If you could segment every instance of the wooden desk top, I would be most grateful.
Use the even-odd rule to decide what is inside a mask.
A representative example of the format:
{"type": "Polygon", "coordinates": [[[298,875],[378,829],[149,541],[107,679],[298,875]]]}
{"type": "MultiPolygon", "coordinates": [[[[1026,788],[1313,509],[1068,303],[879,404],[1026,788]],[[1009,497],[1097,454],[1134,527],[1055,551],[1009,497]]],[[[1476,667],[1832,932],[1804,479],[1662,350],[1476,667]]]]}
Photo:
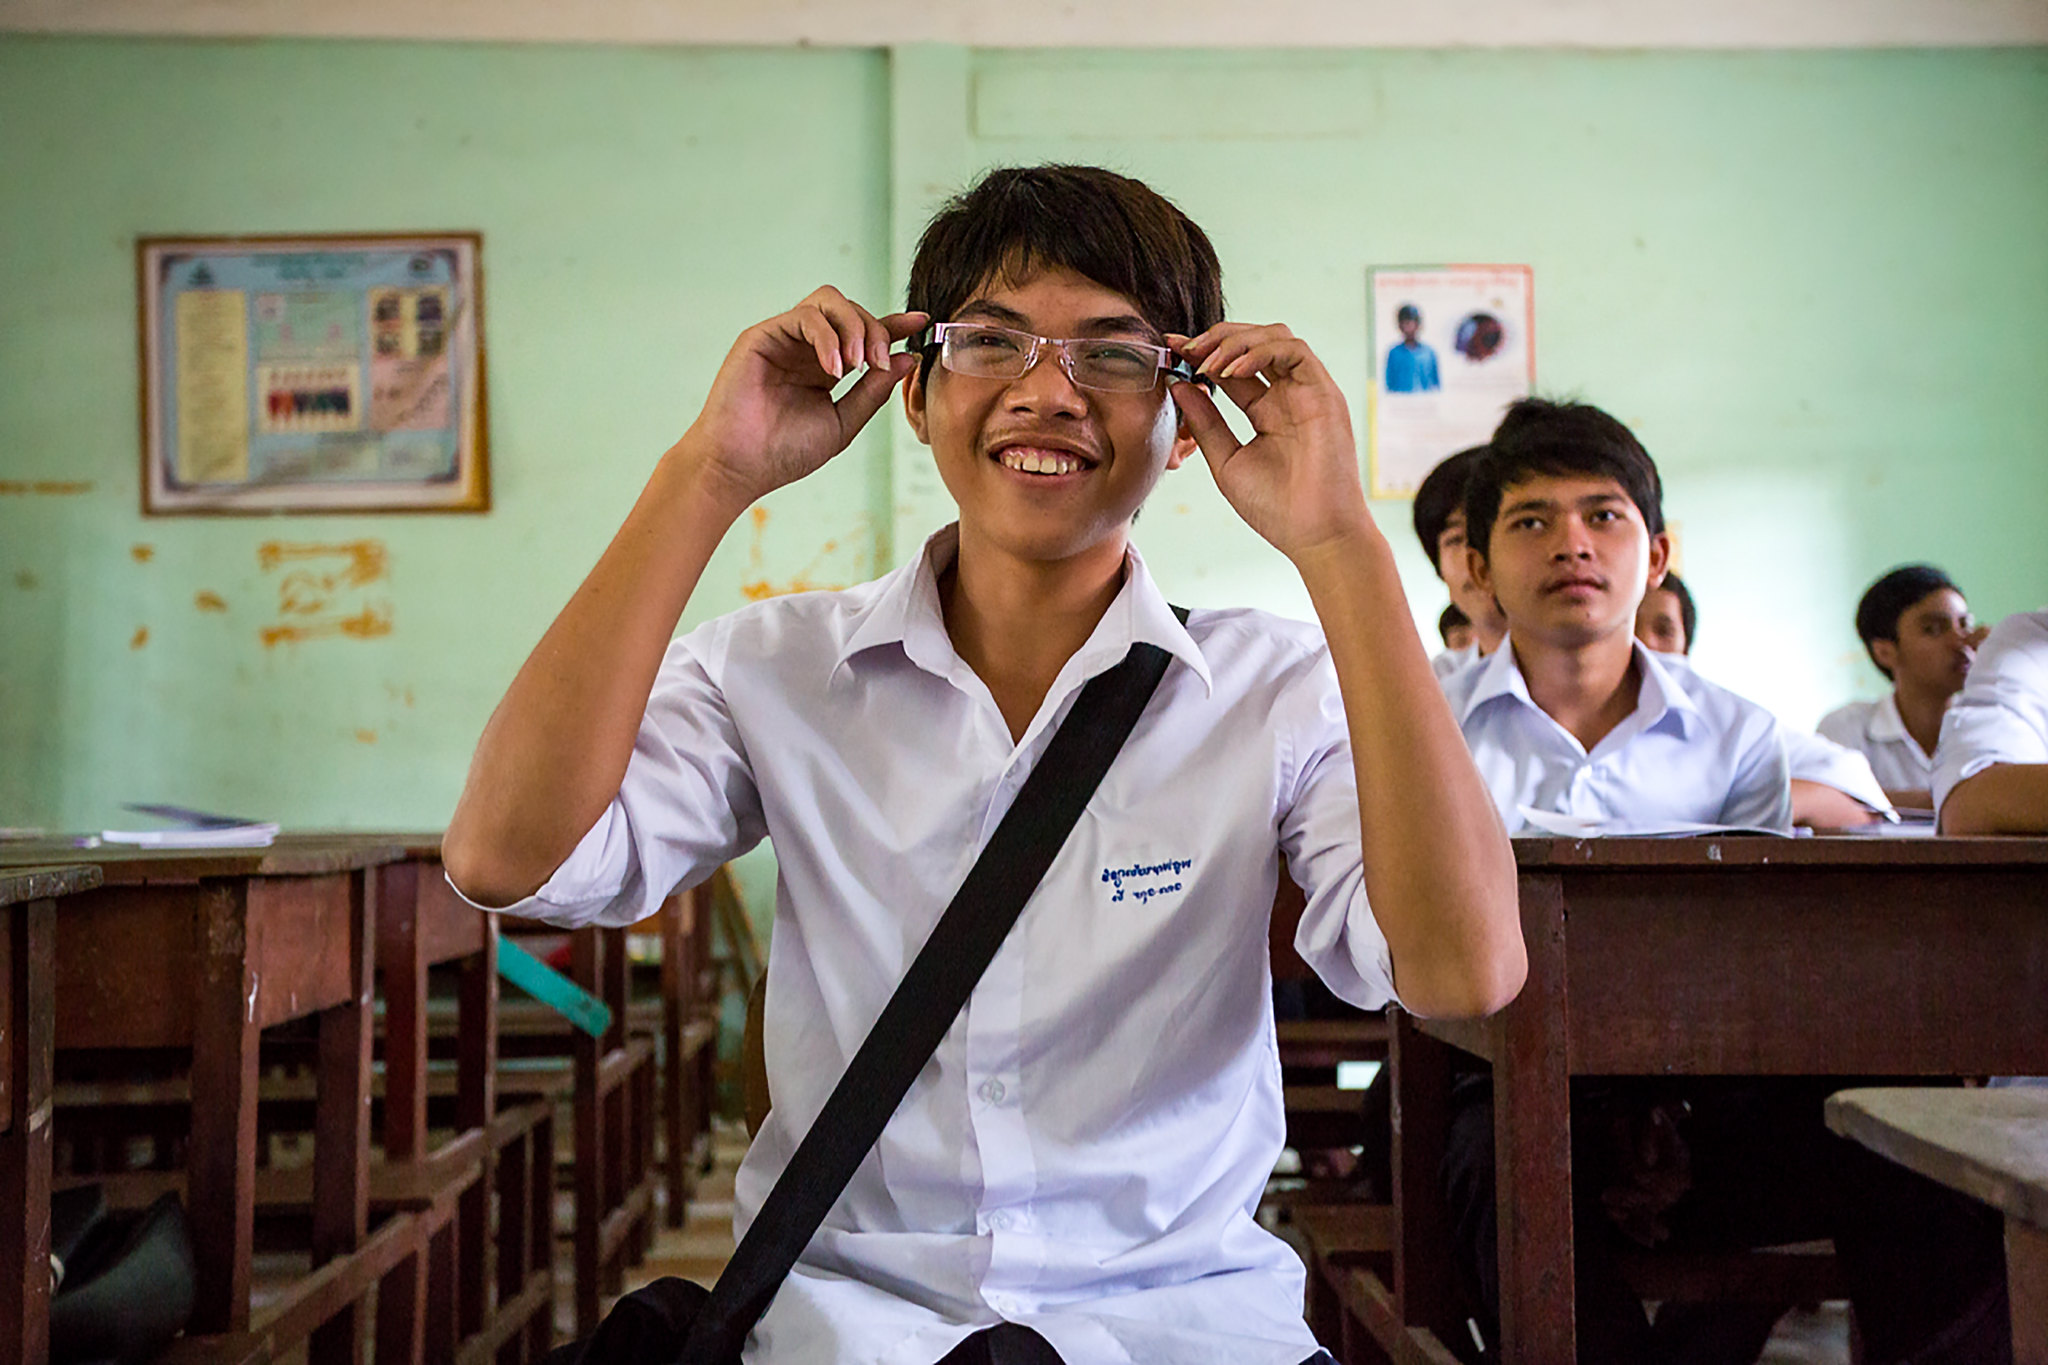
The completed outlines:
{"type": "Polygon", "coordinates": [[[2048,837],[1905,838],[1878,836],[1825,836],[1790,838],[1733,835],[1677,838],[1611,837],[1576,839],[1542,836],[1513,838],[1512,843],[1521,870],[1580,867],[1676,869],[1694,867],[1926,867],[1991,865],[2048,867],[2048,837]]]}
{"type": "Polygon", "coordinates": [[[63,863],[88,863],[100,869],[105,886],[195,882],[203,878],[312,876],[351,871],[403,860],[407,851],[396,843],[376,842],[354,836],[285,834],[269,846],[260,848],[166,849],[107,844],[83,850],[63,840],[40,840],[0,844],[0,871],[63,863]]]}
{"type": "Polygon", "coordinates": [[[2008,1216],[2042,1229],[2048,1229],[2048,1087],[2023,1086],[1994,1088],[1865,1088],[1842,1091],[1826,1101],[1826,1121],[1831,1129],[1923,1175],[1998,1208],[2008,1216]]]}
{"type": "Polygon", "coordinates": [[[88,865],[52,866],[0,867],[0,906],[55,897],[91,889],[101,884],[102,876],[99,867],[88,865]]]}

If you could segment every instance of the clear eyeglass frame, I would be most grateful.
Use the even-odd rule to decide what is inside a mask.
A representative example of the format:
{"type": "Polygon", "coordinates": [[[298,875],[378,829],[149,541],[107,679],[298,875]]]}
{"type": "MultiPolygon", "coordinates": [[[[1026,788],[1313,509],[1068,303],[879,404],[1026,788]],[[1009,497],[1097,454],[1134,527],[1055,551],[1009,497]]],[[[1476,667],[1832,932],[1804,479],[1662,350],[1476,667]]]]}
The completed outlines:
{"type": "Polygon", "coordinates": [[[950,371],[975,378],[1017,379],[1028,373],[1048,346],[1056,351],[1063,372],[1077,387],[1104,392],[1146,392],[1156,387],[1161,370],[1172,380],[1198,382],[1193,366],[1163,345],[1120,338],[1051,338],[989,324],[953,322],[932,325],[916,344],[920,353],[938,347],[940,363],[950,371]],[[977,340],[996,343],[985,348],[973,345],[977,340]]]}

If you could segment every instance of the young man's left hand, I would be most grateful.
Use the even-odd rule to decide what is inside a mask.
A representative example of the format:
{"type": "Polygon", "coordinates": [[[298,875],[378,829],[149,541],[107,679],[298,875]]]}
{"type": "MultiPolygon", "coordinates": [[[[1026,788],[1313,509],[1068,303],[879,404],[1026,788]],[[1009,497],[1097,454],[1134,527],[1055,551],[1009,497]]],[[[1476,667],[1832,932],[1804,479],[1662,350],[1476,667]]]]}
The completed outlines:
{"type": "Polygon", "coordinates": [[[1226,500],[1253,529],[1290,558],[1342,543],[1370,524],[1346,402],[1332,377],[1308,346],[1283,326],[1222,322],[1193,338],[1166,338],[1247,415],[1255,435],[1241,444],[1210,395],[1194,383],[1176,383],[1171,390],[1226,500]]]}

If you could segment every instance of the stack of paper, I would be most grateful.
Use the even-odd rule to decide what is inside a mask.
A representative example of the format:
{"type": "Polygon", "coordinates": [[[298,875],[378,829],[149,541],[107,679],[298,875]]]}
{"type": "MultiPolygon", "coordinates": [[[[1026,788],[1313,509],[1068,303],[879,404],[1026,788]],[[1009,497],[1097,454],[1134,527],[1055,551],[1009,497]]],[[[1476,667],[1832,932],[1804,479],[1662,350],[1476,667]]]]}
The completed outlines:
{"type": "Polygon", "coordinates": [[[174,849],[264,847],[271,844],[279,832],[279,824],[208,813],[172,805],[130,802],[124,809],[161,818],[173,822],[169,827],[144,830],[104,830],[101,835],[103,842],[154,848],[174,849]]]}

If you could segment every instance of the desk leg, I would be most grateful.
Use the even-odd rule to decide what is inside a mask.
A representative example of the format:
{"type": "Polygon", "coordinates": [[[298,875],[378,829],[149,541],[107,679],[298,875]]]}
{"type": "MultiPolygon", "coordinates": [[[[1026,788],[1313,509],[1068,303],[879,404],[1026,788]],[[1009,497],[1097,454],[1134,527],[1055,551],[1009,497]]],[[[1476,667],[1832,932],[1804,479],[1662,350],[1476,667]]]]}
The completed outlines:
{"type": "Polygon", "coordinates": [[[1452,1233],[1444,1199],[1441,1168],[1445,1149],[1449,1099],[1449,1047],[1419,1031],[1404,1010],[1390,1009],[1389,1075],[1392,1089],[1394,1209],[1397,1227],[1393,1286],[1399,1319],[1405,1327],[1425,1327],[1444,1340],[1446,1331],[1461,1333],[1448,1250],[1452,1233]]]}
{"type": "Polygon", "coordinates": [[[4,1094],[6,1128],[0,1135],[0,1210],[20,1209],[20,1217],[5,1223],[0,1242],[0,1361],[42,1365],[48,1358],[50,1279],[51,1094],[54,1005],[54,901],[40,900],[10,907],[0,934],[0,973],[6,973],[11,1016],[0,1022],[0,1044],[10,1052],[6,1074],[13,1081],[4,1094]]]}
{"type": "Polygon", "coordinates": [[[2006,1223],[2006,1253],[2012,1327],[2014,1365],[2048,1365],[2048,1232],[2009,1217],[2006,1223]]]}
{"type": "MultiPolygon", "coordinates": [[[[594,1333],[600,1320],[600,1234],[604,1214],[609,1144],[605,1141],[603,1101],[598,1089],[603,1042],[578,1029],[571,1038],[574,1073],[573,1113],[574,1247],[575,1282],[574,1291],[576,1333],[579,1338],[594,1333]]],[[[600,992],[601,929],[576,929],[572,939],[572,977],[587,990],[600,992]]]]}
{"type": "Polygon", "coordinates": [[[406,861],[379,868],[377,958],[386,1003],[385,1040],[386,1077],[383,1136],[386,1159],[393,1162],[416,1160],[425,1151],[427,1132],[428,1031],[426,1022],[428,977],[418,925],[418,864],[406,861]]]}
{"type": "Polygon", "coordinates": [[[255,1018],[256,984],[248,968],[247,880],[203,882],[199,904],[202,969],[194,1031],[188,1213],[194,1240],[197,1286],[190,1333],[206,1335],[245,1330],[249,1322],[260,1029],[255,1018]]]}
{"type": "MultiPolygon", "coordinates": [[[[312,1262],[315,1267],[359,1249],[366,1236],[370,1126],[375,909],[368,872],[350,875],[352,1002],[323,1011],[319,1018],[319,1067],[317,1075],[312,1236],[312,1262]]],[[[365,1348],[364,1306],[360,1299],[346,1306],[313,1333],[309,1343],[309,1365],[361,1365],[365,1348]]]]}
{"type": "MultiPolygon", "coordinates": [[[[488,915],[477,912],[486,923],[483,949],[463,962],[458,1009],[459,1050],[456,1128],[487,1130],[496,1114],[497,1030],[498,979],[496,926],[488,915]]],[[[460,1195],[455,1236],[459,1251],[458,1307],[461,1338],[466,1339],[483,1329],[488,1305],[487,1255],[491,1193],[495,1176],[496,1150],[486,1141],[480,1178],[460,1195]]]]}
{"type": "Polygon", "coordinates": [[[1518,998],[1501,1016],[1501,1047],[1494,1074],[1502,1352],[1503,1365],[1534,1365],[1575,1359],[1574,1287],[1568,1034],[1562,882],[1558,876],[1526,873],[1520,877],[1520,903],[1529,960],[1528,980],[1518,998]]]}

